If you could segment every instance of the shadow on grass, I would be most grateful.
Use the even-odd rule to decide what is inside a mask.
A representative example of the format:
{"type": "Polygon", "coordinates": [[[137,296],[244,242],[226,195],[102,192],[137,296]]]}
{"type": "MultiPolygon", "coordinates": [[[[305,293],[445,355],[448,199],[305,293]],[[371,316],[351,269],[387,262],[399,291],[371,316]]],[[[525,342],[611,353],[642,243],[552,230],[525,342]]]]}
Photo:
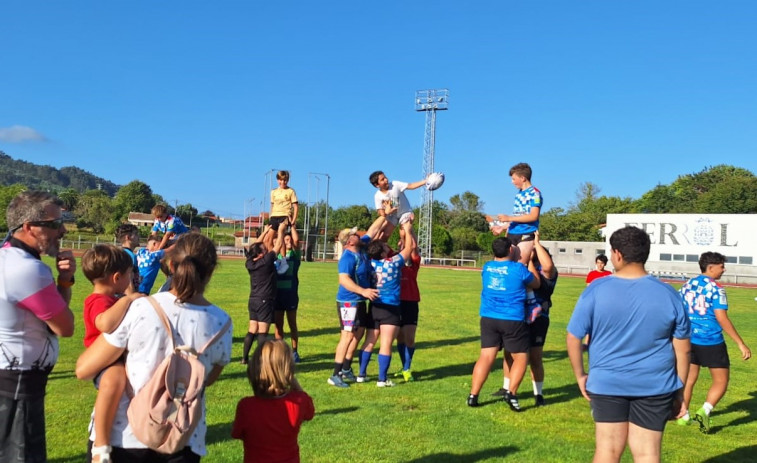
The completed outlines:
{"type": "MultiPolygon", "coordinates": [[[[757,416],[757,391],[752,391],[748,394],[753,398],[748,398],[741,401],[730,404],[729,406],[718,413],[739,412],[745,411],[747,415],[732,421],[726,425],[729,426],[736,426],[753,422],[757,416]]],[[[717,427],[711,427],[710,434],[715,433],[725,426],[719,426],[717,427]]]]}
{"type": "MultiPolygon", "coordinates": [[[[569,384],[558,388],[545,388],[543,391],[546,403],[544,407],[535,407],[535,398],[530,389],[520,389],[518,396],[519,403],[522,411],[534,408],[543,408],[547,409],[551,406],[559,403],[568,402],[582,397],[577,385],[573,384],[569,384]]],[[[504,405],[502,397],[492,396],[488,391],[494,392],[498,390],[502,384],[500,379],[491,383],[487,381],[482,389],[479,399],[479,406],[485,406],[495,404],[500,404],[504,405]]],[[[490,375],[490,379],[494,379],[494,375],[490,375]]]]}
{"type": "MultiPolygon", "coordinates": [[[[436,347],[445,347],[462,344],[473,342],[480,342],[480,336],[469,336],[467,337],[453,338],[445,339],[441,339],[434,341],[424,341],[416,342],[416,349],[418,350],[435,348],[436,347]]],[[[418,337],[423,338],[422,327],[418,328],[418,337]]]]}
{"type": "Polygon", "coordinates": [[[80,463],[87,460],[87,456],[86,451],[76,456],[66,457],[57,458],[48,460],[48,463],[80,463]]]}
{"type": "Polygon", "coordinates": [[[58,379],[76,379],[75,374],[73,370],[54,370],[49,374],[48,379],[50,381],[58,379]]]}
{"type": "Polygon", "coordinates": [[[519,448],[508,446],[503,447],[493,448],[479,451],[467,454],[456,454],[445,452],[430,455],[407,461],[410,463],[429,463],[444,462],[467,463],[477,462],[494,458],[503,458],[510,454],[517,452],[519,448]]]}
{"type": "Polygon", "coordinates": [[[703,463],[730,463],[755,461],[755,456],[757,453],[757,445],[751,445],[753,446],[742,447],[721,455],[705,460],[703,463]]]}
{"type": "Polygon", "coordinates": [[[359,407],[354,406],[350,407],[337,408],[323,411],[316,411],[316,416],[323,415],[336,415],[344,413],[347,413],[359,410],[359,407]]]}
{"type": "Polygon", "coordinates": [[[206,442],[207,445],[230,441],[234,440],[231,435],[232,422],[222,423],[212,425],[207,427],[206,442]]]}
{"type": "Polygon", "coordinates": [[[543,351],[543,362],[545,363],[559,361],[566,359],[568,355],[566,350],[557,351],[551,350],[549,351],[543,351]]]}

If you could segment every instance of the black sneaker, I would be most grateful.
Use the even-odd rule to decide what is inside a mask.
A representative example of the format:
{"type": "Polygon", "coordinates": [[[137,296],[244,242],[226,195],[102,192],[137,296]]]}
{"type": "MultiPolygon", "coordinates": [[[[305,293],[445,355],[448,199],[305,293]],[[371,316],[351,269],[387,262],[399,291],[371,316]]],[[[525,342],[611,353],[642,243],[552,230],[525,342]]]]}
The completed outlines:
{"type": "Polygon", "coordinates": [[[507,391],[504,387],[493,393],[492,392],[492,396],[503,397],[504,397],[507,391]]]}
{"type": "Polygon", "coordinates": [[[467,405],[470,407],[475,407],[479,406],[478,399],[478,395],[469,394],[467,401],[467,405]]]}
{"type": "Polygon", "coordinates": [[[538,407],[545,406],[545,400],[543,396],[543,395],[540,394],[535,396],[535,405],[538,407]]]}
{"type": "Polygon", "coordinates": [[[511,410],[515,411],[516,412],[520,412],[521,410],[518,400],[516,395],[508,391],[507,390],[503,399],[509,406],[511,410]]]}

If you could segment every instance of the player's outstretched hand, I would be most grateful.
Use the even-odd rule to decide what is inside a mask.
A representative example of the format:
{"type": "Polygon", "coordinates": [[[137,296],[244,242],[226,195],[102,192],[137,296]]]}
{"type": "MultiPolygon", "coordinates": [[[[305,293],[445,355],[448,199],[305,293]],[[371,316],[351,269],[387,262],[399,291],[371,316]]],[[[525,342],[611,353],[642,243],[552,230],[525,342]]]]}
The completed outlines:
{"type": "Polygon", "coordinates": [[[505,231],[505,227],[499,226],[492,226],[491,229],[492,232],[496,237],[505,231]]]}

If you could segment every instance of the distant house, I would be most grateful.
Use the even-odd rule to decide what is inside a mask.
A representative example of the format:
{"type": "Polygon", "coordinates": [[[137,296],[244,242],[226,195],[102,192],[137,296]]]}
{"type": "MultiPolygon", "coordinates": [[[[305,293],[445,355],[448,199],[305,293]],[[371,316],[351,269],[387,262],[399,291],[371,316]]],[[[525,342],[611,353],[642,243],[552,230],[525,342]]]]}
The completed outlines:
{"type": "Polygon", "coordinates": [[[155,220],[153,215],[148,213],[130,212],[128,216],[128,222],[136,226],[152,226],[155,220]]]}

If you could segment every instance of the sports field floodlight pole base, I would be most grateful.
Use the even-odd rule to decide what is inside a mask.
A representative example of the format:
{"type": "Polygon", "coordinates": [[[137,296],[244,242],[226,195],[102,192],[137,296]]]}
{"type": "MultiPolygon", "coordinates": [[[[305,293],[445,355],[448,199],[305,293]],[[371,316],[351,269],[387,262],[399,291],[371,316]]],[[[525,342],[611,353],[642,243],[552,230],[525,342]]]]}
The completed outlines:
{"type": "MultiPolygon", "coordinates": [[[[448,109],[449,89],[444,89],[417,90],[415,98],[415,110],[426,112],[426,118],[424,144],[423,173],[425,179],[434,171],[435,143],[436,111],[448,109]]],[[[422,203],[420,209],[418,231],[418,247],[421,255],[426,262],[431,256],[432,235],[433,191],[424,188],[422,194],[422,203]]]]}

